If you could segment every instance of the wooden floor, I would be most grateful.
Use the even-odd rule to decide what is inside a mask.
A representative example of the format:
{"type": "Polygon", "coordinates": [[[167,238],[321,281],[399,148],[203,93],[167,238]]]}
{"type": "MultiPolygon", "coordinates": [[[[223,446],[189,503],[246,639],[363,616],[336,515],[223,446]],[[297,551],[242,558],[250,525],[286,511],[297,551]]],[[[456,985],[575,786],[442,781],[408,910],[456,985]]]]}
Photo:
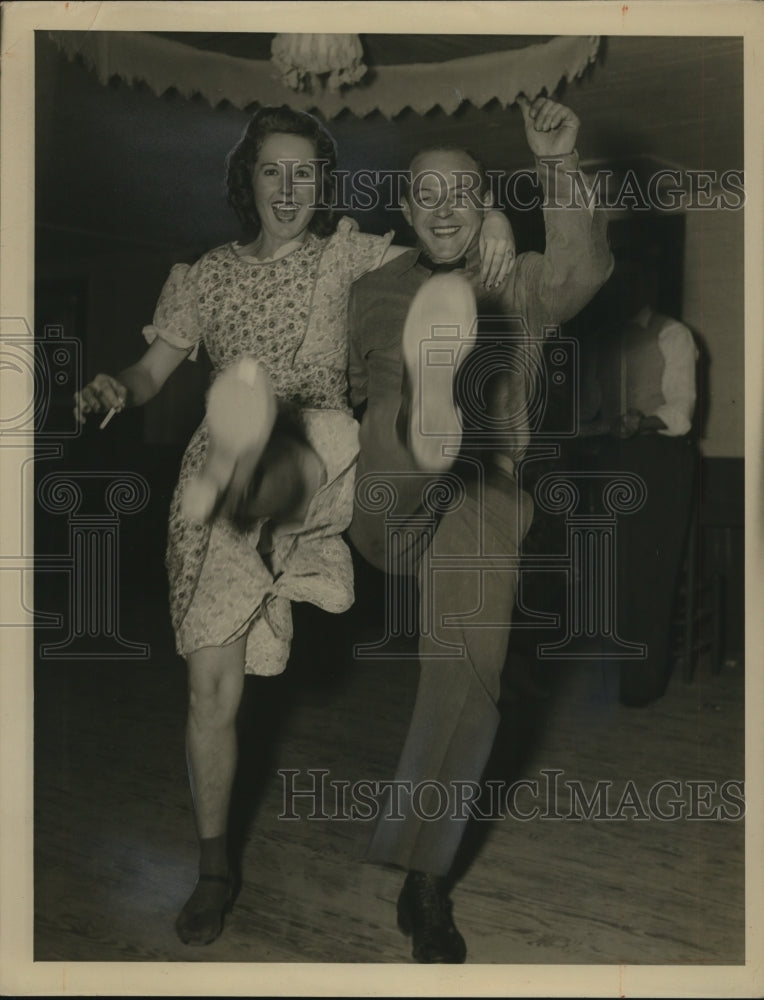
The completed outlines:
{"type": "MultiPolygon", "coordinates": [[[[406,963],[410,947],[395,925],[395,903],[402,875],[362,860],[371,828],[369,822],[307,818],[309,804],[296,803],[299,820],[282,820],[284,781],[278,769],[296,769],[300,788],[308,786],[307,769],[327,769],[334,781],[391,778],[415,691],[414,661],[354,662],[332,646],[354,621],[300,610],[294,660],[282,678],[248,680],[242,712],[242,752],[234,829],[242,850],[244,885],[220,940],[206,949],[185,948],[176,938],[172,924],[195,879],[197,856],[184,759],[185,673],[173,650],[163,602],[144,595],[122,610],[124,635],[150,639],[150,662],[40,662],[35,673],[35,961],[406,963]]],[[[636,810],[621,809],[622,819],[503,819],[473,824],[454,891],[455,918],[467,941],[470,963],[735,964],[744,962],[744,820],[632,818],[636,810]]],[[[544,700],[507,692],[501,731],[487,777],[544,781],[544,771],[561,770],[556,810],[565,815],[570,781],[580,781],[589,796],[598,781],[612,781],[606,808],[612,815],[629,786],[649,812],[648,791],[660,780],[678,781],[686,813],[693,781],[744,780],[744,668],[730,665],[715,677],[703,665],[690,685],[675,676],[664,699],[644,709],[621,708],[601,667],[564,664],[552,674],[539,669],[552,694],[544,700]]],[[[705,813],[721,803],[718,790],[697,806],[705,813]]],[[[533,804],[527,787],[517,795],[518,808],[528,810],[533,804]]],[[[665,812],[673,792],[664,790],[657,805],[665,812]]],[[[323,809],[334,811],[334,797],[328,796],[323,809]]]]}

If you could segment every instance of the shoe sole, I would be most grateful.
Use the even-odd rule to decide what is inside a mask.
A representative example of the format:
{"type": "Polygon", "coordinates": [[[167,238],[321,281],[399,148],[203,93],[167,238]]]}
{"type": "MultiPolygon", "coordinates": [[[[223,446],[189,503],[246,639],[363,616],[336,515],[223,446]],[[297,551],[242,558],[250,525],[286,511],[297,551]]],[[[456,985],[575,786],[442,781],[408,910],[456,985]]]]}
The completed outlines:
{"type": "Polygon", "coordinates": [[[262,366],[255,359],[245,358],[225,370],[212,385],[207,396],[206,417],[209,439],[206,465],[201,473],[187,485],[182,502],[182,513],[188,520],[203,523],[209,520],[223,499],[223,506],[236,506],[226,502],[229,498],[241,495],[246,489],[268,442],[276,419],[276,402],[268,376],[262,366]]]}
{"type": "Polygon", "coordinates": [[[476,301],[472,288],[464,278],[455,274],[434,275],[418,291],[411,303],[404,326],[402,341],[403,362],[411,399],[408,421],[408,445],[418,467],[424,471],[443,472],[451,466],[461,445],[462,435],[461,415],[453,397],[454,380],[459,369],[475,345],[477,333],[476,301]]]}

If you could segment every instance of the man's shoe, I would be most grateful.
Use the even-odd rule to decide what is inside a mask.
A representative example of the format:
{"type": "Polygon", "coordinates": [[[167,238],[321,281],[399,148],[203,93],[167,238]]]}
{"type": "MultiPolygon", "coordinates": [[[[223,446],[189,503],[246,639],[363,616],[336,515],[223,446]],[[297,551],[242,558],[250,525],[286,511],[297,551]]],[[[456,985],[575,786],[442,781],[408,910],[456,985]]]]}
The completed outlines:
{"type": "Polygon", "coordinates": [[[466,956],[466,943],[452,920],[452,904],[448,894],[446,878],[412,870],[407,876],[397,903],[398,926],[404,934],[412,936],[412,957],[419,963],[442,963],[459,964],[464,963],[466,956]]]}
{"type": "Polygon", "coordinates": [[[264,368],[255,359],[243,358],[221,373],[211,387],[207,395],[206,418],[209,436],[204,468],[186,487],[182,500],[182,514],[190,520],[200,523],[208,522],[219,510],[229,515],[237,511],[243,498],[250,492],[254,474],[271,435],[276,418],[277,406],[270,380],[264,368]]]}
{"type": "Polygon", "coordinates": [[[476,300],[472,288],[465,278],[454,273],[432,276],[417,292],[409,307],[402,338],[402,353],[404,365],[403,405],[400,413],[405,422],[405,441],[418,467],[424,471],[445,472],[451,467],[460,448],[462,439],[461,413],[454,397],[454,382],[458,370],[475,345],[477,334],[476,300]]]}

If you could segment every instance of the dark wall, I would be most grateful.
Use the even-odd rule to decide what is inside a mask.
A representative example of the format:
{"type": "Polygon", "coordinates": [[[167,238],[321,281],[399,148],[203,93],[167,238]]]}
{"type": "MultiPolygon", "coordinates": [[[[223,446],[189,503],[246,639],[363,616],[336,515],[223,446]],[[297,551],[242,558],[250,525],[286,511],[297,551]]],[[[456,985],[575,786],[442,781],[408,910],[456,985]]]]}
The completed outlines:
{"type": "MultiPolygon", "coordinates": [[[[248,112],[224,105],[213,108],[201,99],[186,99],[169,92],[160,98],[144,85],[129,86],[116,80],[104,87],[83,64],[66,60],[44,31],[36,38],[36,276],[41,297],[50,299],[62,280],[70,279],[84,303],[84,323],[76,330],[84,346],[85,376],[122,367],[142,351],[141,327],[149,321],[164,277],[174,261],[191,260],[212,246],[239,236],[238,224],[226,204],[223,185],[224,159],[247,121],[248,112]]],[[[735,38],[607,38],[602,41],[601,58],[582,78],[560,86],[560,94],[577,112],[583,122],[579,146],[582,157],[594,163],[649,157],[689,167],[739,167],[742,162],[742,43],[735,38]]],[[[531,165],[518,110],[492,102],[479,109],[465,103],[453,116],[436,109],[422,117],[406,109],[391,122],[376,113],[360,121],[347,113],[331,122],[343,169],[401,169],[422,143],[450,142],[473,147],[489,167],[513,171],[531,165]]],[[[204,384],[204,369],[185,364],[144,417],[146,441],[181,442],[194,422],[204,384]]],[[[379,233],[393,227],[402,243],[411,237],[398,210],[378,207],[354,213],[365,230],[379,233]]],[[[514,211],[510,213],[520,249],[542,249],[544,236],[536,213],[514,211]]],[[[676,299],[681,290],[680,254],[666,255],[665,283],[676,299]]],[[[418,50],[415,36],[403,36],[386,52],[412,61],[418,50]]]]}

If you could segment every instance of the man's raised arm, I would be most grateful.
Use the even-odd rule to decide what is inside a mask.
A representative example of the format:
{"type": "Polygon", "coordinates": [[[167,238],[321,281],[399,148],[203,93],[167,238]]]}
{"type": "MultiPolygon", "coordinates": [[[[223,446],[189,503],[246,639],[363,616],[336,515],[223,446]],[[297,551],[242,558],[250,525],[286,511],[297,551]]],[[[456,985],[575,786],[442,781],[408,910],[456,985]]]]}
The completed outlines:
{"type": "Polygon", "coordinates": [[[510,277],[508,293],[521,309],[532,331],[539,332],[541,327],[564,322],[576,315],[589,301],[611,274],[613,261],[607,238],[607,221],[604,211],[596,208],[583,175],[579,170],[576,146],[580,123],[573,110],[548,98],[540,97],[531,102],[521,95],[518,100],[523,116],[528,144],[535,157],[538,174],[544,193],[543,210],[547,245],[543,255],[531,253],[521,255],[515,270],[510,277]]]}

